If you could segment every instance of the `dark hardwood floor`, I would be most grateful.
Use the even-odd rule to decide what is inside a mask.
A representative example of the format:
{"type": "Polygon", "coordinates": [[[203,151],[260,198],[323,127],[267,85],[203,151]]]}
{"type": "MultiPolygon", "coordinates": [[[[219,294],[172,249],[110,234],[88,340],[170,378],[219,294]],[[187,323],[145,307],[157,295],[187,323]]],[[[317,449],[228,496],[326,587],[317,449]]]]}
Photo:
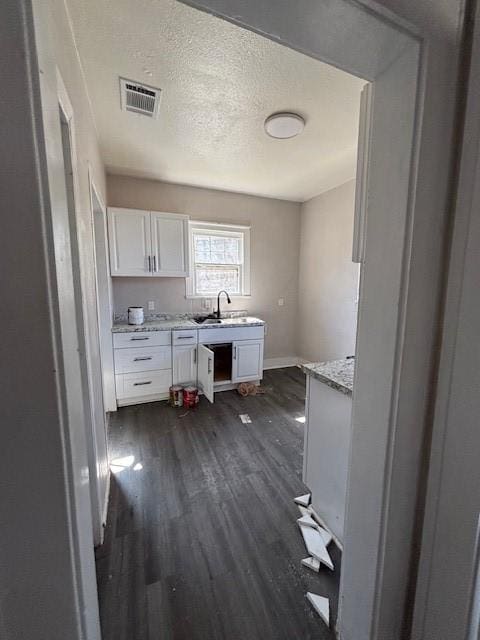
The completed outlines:
{"type": "Polygon", "coordinates": [[[112,418],[109,435],[110,459],[117,472],[112,477],[105,544],[96,551],[98,581],[103,640],[329,640],[334,637],[304,598],[308,590],[331,597],[331,620],[336,618],[340,555],[333,544],[330,548],[336,567],[334,574],[325,568],[315,575],[299,563],[307,554],[295,520],[300,516],[292,498],[307,491],[301,480],[304,426],[295,419],[304,415],[305,379],[299,368],[267,371],[262,385],[268,390],[264,396],[242,398],[235,391],[217,394],[214,406],[202,398],[196,410],[173,409],[164,402],[121,408],[112,418]],[[253,423],[243,425],[238,414],[248,413],[253,423]]]}

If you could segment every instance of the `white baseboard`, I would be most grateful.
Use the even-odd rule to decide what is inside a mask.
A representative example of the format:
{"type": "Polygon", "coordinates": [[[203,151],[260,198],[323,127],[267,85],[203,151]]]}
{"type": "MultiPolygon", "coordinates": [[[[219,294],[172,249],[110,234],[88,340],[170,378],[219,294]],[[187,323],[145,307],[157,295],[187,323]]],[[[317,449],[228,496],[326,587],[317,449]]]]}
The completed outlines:
{"type": "Polygon", "coordinates": [[[287,357],[266,358],[264,361],[264,370],[280,368],[296,366],[302,364],[307,361],[297,356],[285,356],[287,357]]]}

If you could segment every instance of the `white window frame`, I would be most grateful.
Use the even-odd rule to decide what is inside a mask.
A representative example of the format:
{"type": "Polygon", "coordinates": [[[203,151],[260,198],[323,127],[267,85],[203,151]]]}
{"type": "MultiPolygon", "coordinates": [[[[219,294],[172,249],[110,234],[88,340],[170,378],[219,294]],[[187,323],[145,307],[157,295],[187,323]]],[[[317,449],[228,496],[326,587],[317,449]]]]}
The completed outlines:
{"type": "Polygon", "coordinates": [[[235,233],[241,234],[243,238],[243,266],[241,270],[241,293],[231,295],[232,298],[246,298],[251,296],[250,251],[250,226],[242,225],[224,224],[200,221],[189,221],[189,255],[190,273],[188,278],[186,278],[186,298],[192,299],[213,298],[213,295],[197,294],[195,288],[195,276],[194,272],[195,266],[193,241],[194,231],[202,231],[209,233],[221,235],[235,233]]]}

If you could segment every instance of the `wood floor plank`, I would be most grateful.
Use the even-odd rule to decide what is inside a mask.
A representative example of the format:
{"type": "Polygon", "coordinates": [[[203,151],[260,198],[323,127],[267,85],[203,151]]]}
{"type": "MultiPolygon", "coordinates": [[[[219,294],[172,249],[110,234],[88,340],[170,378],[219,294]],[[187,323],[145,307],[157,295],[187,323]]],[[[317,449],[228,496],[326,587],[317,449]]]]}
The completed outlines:
{"type": "Polygon", "coordinates": [[[113,475],[104,545],[96,550],[97,573],[103,640],[332,640],[334,635],[315,614],[304,597],[307,590],[331,597],[332,620],[336,616],[340,553],[330,546],[336,572],[322,570],[317,575],[300,565],[306,551],[296,521],[299,512],[292,499],[307,491],[301,480],[303,444],[303,424],[295,419],[304,415],[305,378],[297,367],[265,372],[265,395],[243,398],[233,391],[217,394],[215,406],[202,399],[198,409],[187,411],[155,403],[122,408],[112,417],[109,435],[110,460],[129,462],[113,475]],[[244,425],[238,415],[247,413],[253,422],[244,425]]]}

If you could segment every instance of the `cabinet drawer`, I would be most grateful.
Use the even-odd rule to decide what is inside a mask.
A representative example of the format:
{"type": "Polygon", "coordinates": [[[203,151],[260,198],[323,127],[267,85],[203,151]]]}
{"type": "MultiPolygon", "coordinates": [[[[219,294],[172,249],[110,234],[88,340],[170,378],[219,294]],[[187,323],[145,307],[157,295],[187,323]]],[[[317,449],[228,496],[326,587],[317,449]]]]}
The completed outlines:
{"type": "Polygon", "coordinates": [[[191,330],[174,330],[172,333],[172,344],[176,346],[188,345],[193,344],[197,344],[198,338],[198,332],[195,328],[191,330]]]}
{"type": "Polygon", "coordinates": [[[115,375],[116,387],[116,394],[118,400],[134,398],[153,395],[168,394],[169,388],[172,383],[172,371],[169,370],[125,374],[115,375]]]}
{"type": "Polygon", "coordinates": [[[163,346],[171,344],[171,331],[148,331],[144,332],[138,331],[131,331],[133,332],[113,333],[113,345],[115,349],[131,347],[150,346],[163,346]]]}
{"type": "Polygon", "coordinates": [[[114,353],[115,363],[115,373],[118,374],[155,370],[171,369],[171,346],[158,346],[156,347],[149,347],[121,349],[115,349],[114,353]]]}

